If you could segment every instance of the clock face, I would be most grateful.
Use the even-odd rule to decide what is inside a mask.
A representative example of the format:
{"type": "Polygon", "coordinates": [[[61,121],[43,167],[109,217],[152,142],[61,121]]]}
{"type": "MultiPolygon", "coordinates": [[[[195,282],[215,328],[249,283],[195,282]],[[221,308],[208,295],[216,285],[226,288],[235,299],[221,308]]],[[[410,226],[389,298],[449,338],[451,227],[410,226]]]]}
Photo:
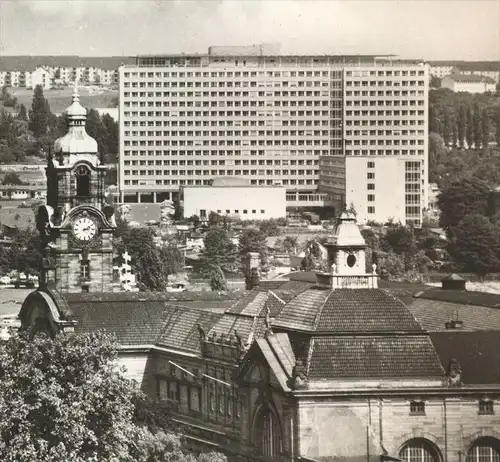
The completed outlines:
{"type": "Polygon", "coordinates": [[[80,217],[74,221],[73,226],[73,231],[76,238],[81,241],[88,241],[96,235],[97,231],[97,226],[95,222],[91,219],[87,217],[80,217]]]}

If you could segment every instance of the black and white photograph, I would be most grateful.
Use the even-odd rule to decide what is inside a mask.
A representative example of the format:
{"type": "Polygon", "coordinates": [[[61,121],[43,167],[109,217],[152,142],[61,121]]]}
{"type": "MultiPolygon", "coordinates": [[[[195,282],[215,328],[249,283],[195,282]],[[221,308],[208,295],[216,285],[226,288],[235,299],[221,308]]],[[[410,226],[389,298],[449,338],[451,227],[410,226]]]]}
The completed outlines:
{"type": "Polygon", "coordinates": [[[500,462],[500,0],[0,0],[0,462],[500,462]]]}

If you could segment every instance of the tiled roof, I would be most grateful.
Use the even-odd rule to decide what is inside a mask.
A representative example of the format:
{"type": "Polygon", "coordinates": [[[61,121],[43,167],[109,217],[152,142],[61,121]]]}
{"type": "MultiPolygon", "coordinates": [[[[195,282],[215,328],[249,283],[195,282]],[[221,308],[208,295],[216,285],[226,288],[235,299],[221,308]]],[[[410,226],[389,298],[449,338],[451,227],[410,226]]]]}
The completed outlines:
{"type": "Polygon", "coordinates": [[[97,293],[68,293],[64,296],[70,303],[84,301],[100,302],[119,301],[177,301],[181,302],[192,301],[201,301],[236,300],[239,296],[230,292],[220,294],[215,292],[194,292],[186,291],[184,292],[119,292],[97,293]]]}
{"type": "Polygon", "coordinates": [[[492,83],[492,84],[497,83],[492,78],[485,76],[470,74],[451,74],[445,78],[449,78],[456,82],[462,82],[473,83],[475,82],[492,83]]]}
{"type": "Polygon", "coordinates": [[[293,299],[283,308],[281,312],[273,322],[273,327],[286,329],[289,330],[314,331],[316,317],[330,293],[328,289],[308,289],[298,295],[293,299]]]}
{"type": "Polygon", "coordinates": [[[221,317],[221,314],[203,312],[194,310],[176,310],[168,308],[163,312],[163,323],[156,343],[162,346],[200,352],[200,340],[198,327],[198,323],[204,331],[208,332],[221,317]]]}
{"type": "Polygon", "coordinates": [[[250,334],[252,333],[254,338],[262,337],[265,330],[264,323],[264,316],[248,316],[231,313],[225,313],[212,327],[208,333],[208,338],[215,334],[217,337],[221,334],[228,335],[234,335],[235,330],[241,338],[246,342],[251,338],[250,334]]]}
{"type": "Polygon", "coordinates": [[[172,306],[164,301],[139,301],[132,300],[126,301],[91,302],[84,301],[68,303],[77,323],[75,328],[76,332],[87,332],[101,329],[116,336],[121,345],[158,345],[188,350],[194,352],[200,352],[197,328],[198,323],[207,331],[218,321],[221,315],[199,310],[192,310],[176,306],[172,306]]]}
{"type": "Polygon", "coordinates": [[[451,320],[457,319],[463,322],[462,330],[466,331],[489,330],[496,330],[500,331],[500,308],[484,306],[473,305],[420,298],[415,298],[412,303],[407,306],[426,331],[446,331],[445,323],[451,320]]]}
{"type": "Polygon", "coordinates": [[[439,301],[445,301],[453,303],[472,305],[495,307],[500,308],[500,294],[475,291],[455,290],[444,290],[440,288],[432,287],[416,294],[416,297],[423,299],[427,299],[439,301]]]}
{"type": "Polygon", "coordinates": [[[392,332],[422,332],[421,328],[411,313],[400,300],[381,289],[337,289],[332,291],[316,288],[304,291],[286,305],[273,323],[274,327],[290,330],[298,330],[314,332],[370,333],[377,332],[381,333],[392,332]]]}
{"type": "Polygon", "coordinates": [[[319,379],[354,378],[411,378],[444,377],[444,372],[428,335],[414,336],[346,337],[312,337],[312,352],[308,366],[308,375],[310,380],[319,379]]]}
{"type": "Polygon", "coordinates": [[[421,332],[422,329],[411,313],[402,302],[381,289],[361,289],[357,290],[345,289],[338,289],[333,291],[326,301],[315,326],[315,331],[354,332],[421,332]]]}
{"type": "Polygon", "coordinates": [[[265,304],[268,297],[268,292],[264,292],[254,289],[236,301],[233,305],[228,311],[232,313],[239,313],[247,315],[254,316],[258,315],[262,310],[265,304]]]}
{"type": "Polygon", "coordinates": [[[267,363],[271,369],[283,390],[289,391],[289,380],[292,374],[293,368],[295,364],[295,357],[287,334],[280,333],[268,336],[267,338],[258,339],[256,342],[265,358],[267,363]]]}
{"type": "Polygon", "coordinates": [[[430,336],[444,368],[447,369],[451,359],[456,359],[460,364],[462,371],[462,382],[467,385],[477,385],[500,384],[500,369],[498,366],[500,363],[500,331],[463,332],[457,331],[452,332],[441,332],[431,333],[430,336]]]}

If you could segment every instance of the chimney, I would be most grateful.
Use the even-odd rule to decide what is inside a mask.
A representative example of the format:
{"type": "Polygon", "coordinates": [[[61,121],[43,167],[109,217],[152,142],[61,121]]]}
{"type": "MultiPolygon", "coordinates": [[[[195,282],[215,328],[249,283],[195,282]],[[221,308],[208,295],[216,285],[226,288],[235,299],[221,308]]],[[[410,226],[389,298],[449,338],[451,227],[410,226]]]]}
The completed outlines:
{"type": "Polygon", "coordinates": [[[455,312],[455,314],[454,319],[451,319],[445,323],[445,327],[448,331],[453,329],[458,330],[462,329],[463,325],[463,321],[459,319],[458,308],[455,312]]]}
{"type": "Polygon", "coordinates": [[[247,290],[251,290],[254,288],[259,286],[260,280],[260,274],[259,270],[260,262],[260,256],[258,252],[248,252],[247,256],[245,272],[245,285],[247,290]]]}
{"type": "Polygon", "coordinates": [[[453,274],[447,277],[446,277],[441,280],[442,285],[441,288],[443,290],[457,290],[466,291],[466,280],[462,278],[456,274],[453,274]]]}

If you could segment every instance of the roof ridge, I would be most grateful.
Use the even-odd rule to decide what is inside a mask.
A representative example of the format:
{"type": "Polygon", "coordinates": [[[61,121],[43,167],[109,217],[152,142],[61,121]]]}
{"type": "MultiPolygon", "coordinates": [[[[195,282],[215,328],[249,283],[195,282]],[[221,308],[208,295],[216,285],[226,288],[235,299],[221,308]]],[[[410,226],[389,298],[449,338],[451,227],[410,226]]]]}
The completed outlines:
{"type": "Polygon", "coordinates": [[[331,295],[334,291],[335,290],[329,290],[328,293],[324,299],[319,310],[315,313],[315,319],[314,317],[313,327],[312,331],[315,332],[319,323],[320,319],[327,301],[331,295]]]}
{"type": "Polygon", "coordinates": [[[272,295],[280,302],[284,305],[286,305],[286,302],[282,299],[276,294],[271,290],[268,290],[268,294],[269,293],[272,295]]]}
{"type": "Polygon", "coordinates": [[[306,362],[306,376],[309,376],[309,372],[311,360],[314,348],[315,342],[315,340],[313,336],[310,340],[309,345],[307,357],[306,362]]]}

